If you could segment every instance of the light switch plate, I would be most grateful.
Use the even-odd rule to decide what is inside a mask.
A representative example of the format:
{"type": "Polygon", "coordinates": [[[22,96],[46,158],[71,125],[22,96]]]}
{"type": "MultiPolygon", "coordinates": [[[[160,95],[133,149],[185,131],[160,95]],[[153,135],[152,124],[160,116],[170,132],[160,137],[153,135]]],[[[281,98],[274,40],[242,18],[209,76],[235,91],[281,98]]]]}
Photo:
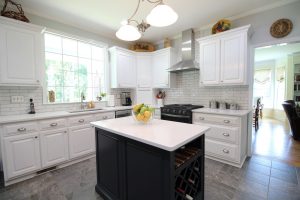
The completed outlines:
{"type": "Polygon", "coordinates": [[[24,102],[24,96],[11,96],[11,103],[20,103],[24,102]]]}

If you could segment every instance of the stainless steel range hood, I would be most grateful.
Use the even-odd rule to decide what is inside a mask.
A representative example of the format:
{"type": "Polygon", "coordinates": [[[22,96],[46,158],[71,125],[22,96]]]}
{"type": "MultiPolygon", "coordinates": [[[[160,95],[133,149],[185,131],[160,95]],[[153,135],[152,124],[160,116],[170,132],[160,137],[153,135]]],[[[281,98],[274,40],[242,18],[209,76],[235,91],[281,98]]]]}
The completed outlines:
{"type": "Polygon", "coordinates": [[[195,70],[199,70],[199,64],[195,59],[195,42],[194,33],[192,29],[189,29],[182,32],[182,45],[181,49],[182,53],[182,61],[179,62],[168,69],[168,71],[173,72],[184,71],[195,70]]]}

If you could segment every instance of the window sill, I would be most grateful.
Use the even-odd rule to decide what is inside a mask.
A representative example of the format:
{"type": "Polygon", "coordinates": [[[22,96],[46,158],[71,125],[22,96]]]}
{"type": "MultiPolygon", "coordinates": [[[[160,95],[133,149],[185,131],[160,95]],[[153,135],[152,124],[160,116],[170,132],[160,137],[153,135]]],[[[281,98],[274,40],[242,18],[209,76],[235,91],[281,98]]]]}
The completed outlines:
{"type": "MultiPolygon", "coordinates": [[[[76,104],[74,105],[79,104],[81,104],[81,102],[68,102],[64,103],[54,102],[53,103],[49,102],[43,102],[43,105],[69,105],[76,104]]],[[[94,101],[94,103],[97,103],[95,104],[100,103],[102,102],[105,103],[107,102],[107,100],[103,100],[101,101],[94,101]]],[[[91,101],[86,101],[88,102],[84,102],[87,103],[91,101]]]]}

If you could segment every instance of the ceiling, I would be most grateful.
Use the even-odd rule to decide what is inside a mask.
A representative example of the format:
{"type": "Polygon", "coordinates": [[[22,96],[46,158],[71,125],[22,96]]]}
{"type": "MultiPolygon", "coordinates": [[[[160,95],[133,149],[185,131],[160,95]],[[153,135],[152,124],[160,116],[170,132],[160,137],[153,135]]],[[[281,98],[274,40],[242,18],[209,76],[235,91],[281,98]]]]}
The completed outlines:
{"type": "MultiPolygon", "coordinates": [[[[21,3],[25,12],[27,12],[57,21],[97,33],[110,38],[116,39],[115,34],[116,31],[119,27],[121,21],[126,19],[132,14],[136,7],[138,0],[90,0],[86,1],[62,0],[25,0],[27,1],[16,0],[21,3]]],[[[229,17],[242,14],[248,11],[278,3],[290,2],[293,0],[225,0],[164,0],[165,3],[173,8],[178,13],[179,17],[178,22],[168,27],[158,28],[152,27],[147,30],[142,40],[146,41],[155,42],[159,41],[166,37],[171,37],[177,35],[183,30],[190,28],[196,28],[213,23],[222,18],[229,17]]],[[[144,19],[154,5],[144,1],[141,6],[141,8],[136,18],[138,20],[144,19]]]]}
{"type": "Polygon", "coordinates": [[[286,57],[288,55],[295,54],[299,54],[300,52],[300,43],[292,43],[282,46],[280,44],[278,45],[268,46],[261,48],[256,49],[255,52],[255,61],[257,62],[261,61],[274,60],[286,57]]]}

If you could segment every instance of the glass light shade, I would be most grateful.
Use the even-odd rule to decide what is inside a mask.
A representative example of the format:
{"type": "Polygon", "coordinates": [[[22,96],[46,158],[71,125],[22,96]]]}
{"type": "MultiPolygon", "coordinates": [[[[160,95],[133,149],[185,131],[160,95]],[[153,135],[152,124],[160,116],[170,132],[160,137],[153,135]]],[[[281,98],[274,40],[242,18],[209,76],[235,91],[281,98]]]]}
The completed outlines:
{"type": "Polygon", "coordinates": [[[148,15],[146,19],[147,23],[148,23],[152,26],[157,27],[161,27],[168,26],[176,22],[178,18],[178,16],[176,12],[170,7],[164,4],[158,4],[157,6],[152,9],[152,10],[148,15]]]}
{"type": "Polygon", "coordinates": [[[137,40],[141,37],[141,33],[139,32],[137,28],[131,25],[125,24],[126,25],[122,25],[116,33],[116,36],[120,39],[126,41],[133,41],[137,40]]]}

